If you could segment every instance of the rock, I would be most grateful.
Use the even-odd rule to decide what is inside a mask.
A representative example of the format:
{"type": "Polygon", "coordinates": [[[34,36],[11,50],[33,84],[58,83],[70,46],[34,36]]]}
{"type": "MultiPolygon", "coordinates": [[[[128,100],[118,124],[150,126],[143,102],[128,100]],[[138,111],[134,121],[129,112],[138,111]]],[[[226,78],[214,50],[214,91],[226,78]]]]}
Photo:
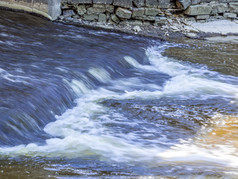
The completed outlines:
{"type": "Polygon", "coordinates": [[[144,16],[143,15],[142,20],[154,22],[155,20],[155,16],[144,16]]]}
{"type": "MultiPolygon", "coordinates": [[[[112,4],[113,2],[113,0],[93,0],[93,3],[96,4],[112,4]]],[[[81,2],[80,1],[80,3],[81,3],[81,2]]]]}
{"type": "Polygon", "coordinates": [[[120,21],[120,20],[114,13],[112,16],[111,14],[111,19],[114,23],[118,24],[120,21]]]}
{"type": "Polygon", "coordinates": [[[193,22],[196,22],[196,19],[193,17],[189,17],[188,16],[187,21],[193,22]]]}
{"type": "Polygon", "coordinates": [[[145,14],[145,9],[143,8],[135,8],[137,9],[133,9],[132,12],[132,18],[141,17],[145,14]]]}
{"type": "Polygon", "coordinates": [[[209,19],[210,16],[208,15],[198,15],[197,17],[196,15],[196,20],[205,20],[209,19]]]}
{"type": "Polygon", "coordinates": [[[199,5],[192,5],[188,7],[184,13],[187,15],[191,16],[204,15],[210,15],[211,11],[212,11],[212,7],[207,4],[203,4],[199,5]]]}
{"type": "Polygon", "coordinates": [[[238,2],[232,2],[234,3],[229,3],[230,8],[230,12],[237,13],[238,13],[238,2]]]}
{"type": "Polygon", "coordinates": [[[225,13],[222,15],[226,18],[231,19],[235,19],[237,16],[237,14],[233,13],[225,13]]]}
{"type": "Polygon", "coordinates": [[[158,26],[162,26],[166,24],[167,22],[167,18],[165,17],[157,17],[156,16],[154,25],[158,26]]]}
{"type": "Polygon", "coordinates": [[[133,3],[135,7],[139,8],[144,6],[145,5],[144,0],[133,0],[133,3]]]}
{"type": "Polygon", "coordinates": [[[197,38],[197,34],[193,33],[186,33],[185,36],[189,38],[197,38]]]}
{"type": "Polygon", "coordinates": [[[85,5],[78,5],[76,8],[77,13],[78,15],[82,15],[86,13],[87,11],[85,5]]]}
{"type": "Polygon", "coordinates": [[[106,9],[104,5],[92,5],[94,6],[87,9],[87,14],[98,14],[106,12],[106,9]]]}
{"type": "Polygon", "coordinates": [[[142,23],[144,24],[142,25],[146,26],[150,26],[152,24],[150,22],[146,21],[142,23]]]}
{"type": "Polygon", "coordinates": [[[66,10],[71,8],[67,3],[63,2],[61,5],[61,10],[66,10]]]}
{"type": "Polygon", "coordinates": [[[114,13],[114,6],[112,5],[105,5],[106,11],[106,12],[113,13],[114,13]]]}
{"type": "Polygon", "coordinates": [[[104,24],[107,20],[107,16],[104,14],[99,14],[98,19],[99,22],[104,22],[104,24]]]}
{"type": "Polygon", "coordinates": [[[128,8],[132,7],[132,0],[114,0],[113,5],[116,6],[128,8]]]}
{"type": "Polygon", "coordinates": [[[134,26],[133,29],[133,31],[138,32],[142,31],[140,30],[142,29],[138,26],[134,26]]]}
{"type": "Polygon", "coordinates": [[[132,12],[130,10],[122,8],[118,7],[120,8],[117,8],[116,13],[117,16],[122,19],[130,19],[132,15],[132,12]]]}
{"type": "Polygon", "coordinates": [[[158,1],[156,0],[145,0],[145,3],[146,7],[152,7],[157,8],[158,6],[158,1]]]}
{"type": "Polygon", "coordinates": [[[120,24],[121,25],[126,25],[135,26],[142,25],[142,22],[137,20],[123,20],[125,21],[121,21],[120,24]]]}
{"type": "Polygon", "coordinates": [[[158,7],[163,8],[169,8],[171,4],[170,1],[171,0],[159,0],[158,3],[158,7]]]}
{"type": "Polygon", "coordinates": [[[96,14],[89,14],[91,15],[86,14],[83,16],[83,20],[90,21],[97,21],[98,19],[98,15],[96,14]]]}
{"type": "Polygon", "coordinates": [[[66,17],[70,17],[76,14],[74,12],[73,10],[63,10],[63,16],[66,17]]]}
{"type": "Polygon", "coordinates": [[[178,8],[185,10],[192,4],[191,0],[176,0],[176,4],[178,8]]]}
{"type": "Polygon", "coordinates": [[[141,26],[142,24],[142,22],[138,20],[130,20],[128,21],[129,25],[136,26],[141,26]]]}
{"type": "Polygon", "coordinates": [[[220,3],[218,4],[212,4],[212,10],[211,14],[216,15],[217,14],[224,13],[228,11],[229,11],[228,5],[225,3],[220,3]]]}
{"type": "Polygon", "coordinates": [[[201,2],[201,0],[191,0],[191,4],[194,5],[200,4],[201,2]]]}
{"type": "Polygon", "coordinates": [[[161,13],[163,12],[159,9],[153,8],[145,8],[145,15],[150,16],[155,16],[159,14],[160,13],[161,13]]]}
{"type": "Polygon", "coordinates": [[[68,0],[68,3],[74,3],[87,4],[92,4],[93,1],[91,0],[80,0],[80,3],[79,0],[68,0]]]}

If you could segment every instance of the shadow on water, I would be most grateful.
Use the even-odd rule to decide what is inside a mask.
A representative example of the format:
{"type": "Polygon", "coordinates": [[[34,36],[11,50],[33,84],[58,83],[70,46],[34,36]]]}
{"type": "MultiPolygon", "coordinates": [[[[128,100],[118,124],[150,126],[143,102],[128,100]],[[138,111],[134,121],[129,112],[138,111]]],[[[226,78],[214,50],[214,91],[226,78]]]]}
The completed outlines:
{"type": "Polygon", "coordinates": [[[229,177],[237,176],[237,141],[236,137],[238,84],[236,66],[237,46],[233,44],[217,44],[200,41],[186,42],[187,45],[164,42],[128,35],[86,29],[79,27],[57,24],[29,15],[11,12],[0,11],[0,153],[0,176],[6,178],[16,177],[45,178],[103,177],[107,178],[116,177],[162,176],[170,178],[183,177],[229,177]],[[226,143],[221,142],[226,139],[226,143]]]}

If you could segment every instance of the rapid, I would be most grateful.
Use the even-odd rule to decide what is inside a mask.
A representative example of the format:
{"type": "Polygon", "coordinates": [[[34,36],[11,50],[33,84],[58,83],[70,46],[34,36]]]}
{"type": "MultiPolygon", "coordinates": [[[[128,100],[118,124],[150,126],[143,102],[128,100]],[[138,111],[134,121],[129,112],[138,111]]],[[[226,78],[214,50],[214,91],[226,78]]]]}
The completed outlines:
{"type": "Polygon", "coordinates": [[[181,178],[200,178],[213,177],[238,178],[238,73],[232,75],[216,71],[205,64],[197,62],[195,63],[166,56],[164,52],[168,49],[182,47],[184,44],[163,41],[135,36],[54,23],[29,15],[4,11],[0,11],[0,176],[5,177],[17,176],[28,177],[40,176],[44,178],[107,177],[132,177],[151,176],[181,178]]]}

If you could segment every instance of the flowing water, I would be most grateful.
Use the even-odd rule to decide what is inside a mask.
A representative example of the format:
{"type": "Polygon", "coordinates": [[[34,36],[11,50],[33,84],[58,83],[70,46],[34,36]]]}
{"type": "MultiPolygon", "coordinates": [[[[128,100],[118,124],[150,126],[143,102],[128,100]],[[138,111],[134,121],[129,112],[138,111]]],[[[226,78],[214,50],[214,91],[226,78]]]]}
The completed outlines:
{"type": "Polygon", "coordinates": [[[0,178],[66,178],[89,177],[96,178],[100,177],[109,178],[125,177],[134,178],[145,176],[153,176],[173,178],[200,178],[213,177],[238,178],[238,73],[227,74],[219,72],[199,61],[189,62],[164,55],[168,49],[181,48],[186,53],[186,45],[97,30],[90,30],[84,28],[53,23],[30,15],[1,11],[0,16],[0,143],[0,178]]]}

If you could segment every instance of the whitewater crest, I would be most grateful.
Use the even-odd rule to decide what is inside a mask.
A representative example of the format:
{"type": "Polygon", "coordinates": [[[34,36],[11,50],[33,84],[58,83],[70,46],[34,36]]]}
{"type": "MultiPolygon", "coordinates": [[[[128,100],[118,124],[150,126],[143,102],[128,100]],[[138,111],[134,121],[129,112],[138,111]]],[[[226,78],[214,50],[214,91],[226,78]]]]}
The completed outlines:
{"type": "MultiPolygon", "coordinates": [[[[109,127],[113,125],[116,126],[125,125],[135,129],[138,124],[119,111],[114,108],[112,109],[104,104],[105,101],[116,100],[114,101],[135,100],[158,100],[162,98],[170,98],[174,100],[186,99],[186,100],[222,98],[237,101],[238,90],[237,78],[229,76],[222,75],[216,72],[210,71],[205,67],[198,67],[192,64],[182,62],[162,55],[163,51],[170,46],[167,42],[160,46],[154,46],[146,49],[147,64],[140,63],[135,59],[129,56],[124,56],[124,61],[134,68],[137,74],[150,73],[157,74],[164,74],[168,76],[168,80],[164,83],[160,84],[148,80],[145,82],[140,75],[127,78],[112,79],[114,78],[105,68],[89,68],[87,72],[91,77],[104,85],[95,89],[87,83],[82,80],[74,79],[70,81],[64,80],[72,89],[78,97],[75,101],[77,105],[74,108],[66,110],[62,115],[56,116],[56,121],[50,123],[45,126],[44,131],[52,137],[47,139],[44,145],[38,145],[34,143],[12,147],[5,147],[0,150],[1,155],[6,155],[15,156],[22,155],[52,157],[82,157],[86,155],[93,156],[97,156],[102,160],[112,160],[120,162],[147,162],[154,165],[173,163],[184,163],[193,162],[195,166],[199,164],[208,162],[219,168],[225,166],[238,167],[237,144],[223,144],[212,139],[213,133],[218,133],[223,129],[218,126],[212,127],[210,132],[206,131],[205,135],[203,128],[196,133],[195,138],[183,139],[171,144],[168,134],[158,136],[156,140],[149,137],[154,131],[146,126],[142,129],[145,134],[135,131],[131,131],[125,134],[120,127],[116,133],[114,128],[109,127]]],[[[236,123],[237,117],[230,117],[226,118],[221,113],[219,119],[225,123],[226,128],[229,124],[230,119],[236,123]]],[[[9,76],[5,71],[0,70],[1,76],[5,78],[9,76]]],[[[158,125],[157,131],[161,130],[162,125],[158,125]]],[[[214,122],[218,115],[214,113],[214,122]]]]}

